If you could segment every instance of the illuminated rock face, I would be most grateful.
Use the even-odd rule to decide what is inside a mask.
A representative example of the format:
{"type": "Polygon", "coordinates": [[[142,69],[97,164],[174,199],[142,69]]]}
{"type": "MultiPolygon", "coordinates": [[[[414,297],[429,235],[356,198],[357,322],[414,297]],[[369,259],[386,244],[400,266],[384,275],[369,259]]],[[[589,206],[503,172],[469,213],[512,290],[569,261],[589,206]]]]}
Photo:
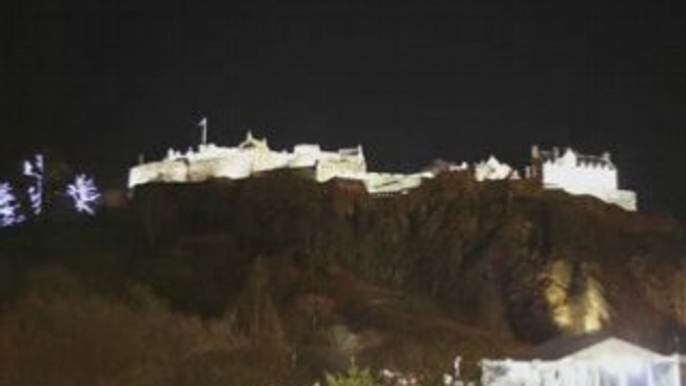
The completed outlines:
{"type": "Polygon", "coordinates": [[[618,205],[627,210],[635,211],[637,206],[635,192],[618,189],[618,173],[609,153],[604,153],[600,156],[592,156],[582,155],[568,147],[562,154],[556,147],[551,151],[540,151],[537,146],[533,146],[531,154],[531,165],[527,169],[527,177],[540,180],[546,189],[560,189],[572,194],[580,195],[584,194],[594,196],[606,202],[618,205]]]}
{"type": "Polygon", "coordinates": [[[558,328],[565,333],[575,335],[595,332],[600,330],[610,322],[610,313],[600,281],[595,278],[583,267],[576,269],[566,260],[556,260],[540,275],[544,286],[544,296],[551,312],[552,319],[558,328]]]}

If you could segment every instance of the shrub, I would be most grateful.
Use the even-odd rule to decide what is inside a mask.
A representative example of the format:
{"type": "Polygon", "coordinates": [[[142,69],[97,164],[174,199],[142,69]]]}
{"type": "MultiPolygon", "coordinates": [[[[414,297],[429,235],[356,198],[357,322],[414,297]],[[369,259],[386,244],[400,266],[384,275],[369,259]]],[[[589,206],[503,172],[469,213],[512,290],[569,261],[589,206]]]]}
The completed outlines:
{"type": "Polygon", "coordinates": [[[353,366],[346,373],[340,374],[327,374],[325,377],[325,386],[383,386],[375,380],[369,369],[363,369],[353,366]]]}
{"type": "Polygon", "coordinates": [[[173,312],[165,303],[143,288],[133,288],[129,301],[103,296],[84,286],[66,272],[52,271],[40,275],[41,283],[21,298],[9,309],[0,315],[0,385],[105,385],[110,386],[127,385],[173,385],[186,366],[196,358],[206,358],[208,353],[231,353],[245,346],[245,340],[234,332],[231,320],[202,320],[173,312]]]}

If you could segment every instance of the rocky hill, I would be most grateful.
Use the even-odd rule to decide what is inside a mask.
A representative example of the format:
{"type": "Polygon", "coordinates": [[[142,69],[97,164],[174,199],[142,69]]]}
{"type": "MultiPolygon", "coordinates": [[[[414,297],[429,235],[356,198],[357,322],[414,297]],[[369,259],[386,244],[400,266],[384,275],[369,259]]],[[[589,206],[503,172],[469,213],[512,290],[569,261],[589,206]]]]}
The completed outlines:
{"type": "Polygon", "coordinates": [[[60,384],[108,379],[110,385],[144,381],[148,384],[247,384],[307,382],[323,372],[345,368],[353,360],[366,366],[402,369],[431,378],[449,370],[453,356],[462,355],[469,374],[480,357],[510,355],[556,335],[608,330],[663,351],[675,350],[686,324],[686,243],[683,224],[671,219],[625,211],[590,197],[573,197],[561,192],[544,191],[529,181],[474,182],[467,174],[447,173],[402,196],[372,197],[352,182],[336,181],[322,185],[286,174],[278,173],[242,181],[217,180],[197,185],[160,184],[140,187],[127,207],[107,210],[93,220],[44,223],[0,233],[0,294],[3,306],[0,327],[0,373],[12,384],[60,384]],[[47,368],[36,376],[34,368],[47,368]]]}

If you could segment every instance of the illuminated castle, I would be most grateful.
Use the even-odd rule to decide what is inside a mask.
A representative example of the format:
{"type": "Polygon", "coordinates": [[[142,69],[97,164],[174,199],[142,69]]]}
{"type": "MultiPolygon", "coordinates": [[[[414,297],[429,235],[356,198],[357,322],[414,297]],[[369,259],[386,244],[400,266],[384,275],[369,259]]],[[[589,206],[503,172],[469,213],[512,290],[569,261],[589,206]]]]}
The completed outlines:
{"type": "MultiPolygon", "coordinates": [[[[284,169],[303,170],[304,174],[318,182],[326,182],[335,178],[359,182],[370,194],[383,195],[405,193],[419,186],[427,179],[431,179],[441,172],[470,172],[476,181],[520,179],[518,171],[492,156],[487,160],[470,166],[465,163],[458,165],[446,163],[439,169],[410,174],[368,172],[362,146],[331,151],[322,150],[318,144],[298,144],[290,151],[275,151],[270,148],[266,139],[255,138],[249,131],[244,141],[235,147],[223,147],[206,143],[206,135],[196,151],[190,150],[184,153],[169,149],[166,157],[159,161],[139,164],[130,169],[128,185],[131,189],[137,186],[154,182],[165,182],[182,183],[201,182],[213,178],[244,179],[271,171],[284,169]]],[[[551,151],[542,151],[533,145],[531,165],[526,168],[526,178],[540,181],[544,189],[559,189],[575,195],[592,195],[606,202],[618,205],[627,210],[636,210],[636,195],[632,191],[618,190],[616,166],[612,163],[609,152],[599,156],[584,156],[568,148],[562,155],[556,147],[551,151]]]]}
{"type": "Polygon", "coordinates": [[[245,140],[236,147],[222,147],[211,144],[201,144],[196,151],[190,150],[184,153],[169,149],[166,158],[160,161],[138,165],[132,168],[129,175],[129,188],[151,182],[198,182],[213,178],[241,179],[272,170],[288,168],[314,168],[314,178],[319,182],[324,182],[333,178],[366,172],[366,164],[362,148],[341,149],[336,152],[324,151],[318,145],[304,144],[295,146],[293,152],[279,151],[272,151],[269,147],[266,139],[257,139],[249,131],[245,140]]]}
{"type": "Polygon", "coordinates": [[[635,192],[619,189],[617,169],[611,159],[610,153],[606,152],[599,156],[582,155],[568,147],[562,154],[558,148],[554,148],[550,151],[544,151],[533,145],[531,151],[531,164],[526,170],[527,178],[539,180],[545,189],[559,189],[575,195],[589,195],[594,196],[606,202],[615,204],[627,210],[635,211],[637,198],[635,192]]]}
{"type": "Polygon", "coordinates": [[[200,144],[197,151],[190,150],[184,153],[169,149],[166,158],[160,161],[139,164],[130,169],[128,184],[129,188],[153,182],[173,182],[178,183],[199,182],[214,178],[242,179],[280,169],[293,169],[308,170],[313,179],[319,182],[325,182],[335,178],[354,180],[361,182],[368,192],[378,194],[404,192],[421,184],[423,178],[434,177],[428,173],[407,174],[375,173],[368,172],[362,146],[334,151],[323,151],[318,144],[301,144],[294,147],[292,152],[270,150],[266,139],[257,139],[248,131],[245,140],[236,147],[222,147],[211,144],[200,144]]]}

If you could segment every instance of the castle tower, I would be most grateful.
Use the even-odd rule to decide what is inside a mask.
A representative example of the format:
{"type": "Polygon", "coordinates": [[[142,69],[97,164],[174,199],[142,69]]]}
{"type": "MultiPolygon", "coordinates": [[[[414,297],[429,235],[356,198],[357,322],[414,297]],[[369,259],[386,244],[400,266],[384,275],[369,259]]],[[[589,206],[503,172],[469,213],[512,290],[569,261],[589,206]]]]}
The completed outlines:
{"type": "Polygon", "coordinates": [[[575,195],[589,195],[594,196],[606,202],[616,204],[627,210],[636,210],[636,197],[634,192],[618,189],[618,173],[609,152],[605,152],[598,156],[592,155],[583,155],[568,147],[561,153],[559,147],[554,147],[549,151],[544,151],[533,145],[531,152],[531,163],[526,169],[526,177],[540,182],[544,189],[559,189],[575,195]]]}

